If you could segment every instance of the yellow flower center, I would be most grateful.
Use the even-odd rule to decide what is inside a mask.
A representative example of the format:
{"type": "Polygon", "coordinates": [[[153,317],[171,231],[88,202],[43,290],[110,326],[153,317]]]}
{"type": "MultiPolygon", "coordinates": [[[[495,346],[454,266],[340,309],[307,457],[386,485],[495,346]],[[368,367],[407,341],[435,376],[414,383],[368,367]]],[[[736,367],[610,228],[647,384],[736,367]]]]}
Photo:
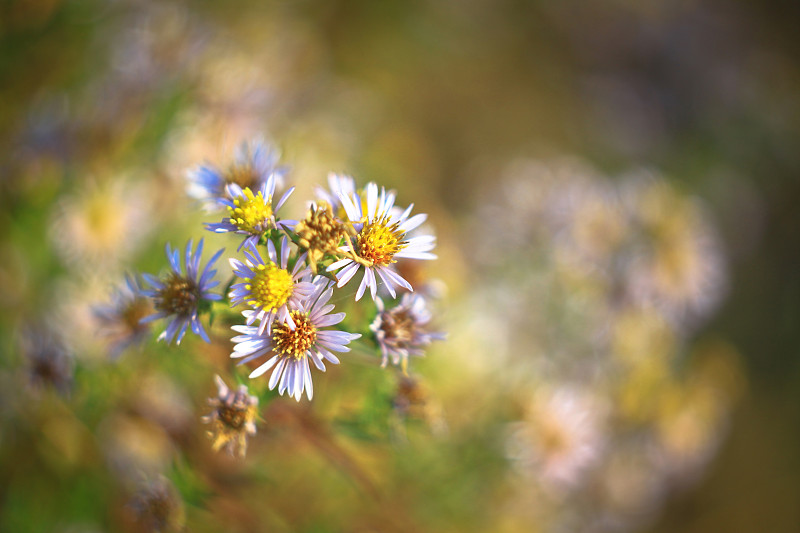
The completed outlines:
{"type": "Polygon", "coordinates": [[[389,218],[382,218],[365,225],[356,237],[359,256],[377,266],[384,266],[394,262],[393,256],[401,250],[407,243],[401,240],[404,233],[398,229],[399,223],[388,224],[389,218]]]}
{"type": "Polygon", "coordinates": [[[255,275],[245,287],[250,293],[251,299],[247,301],[249,305],[266,309],[272,309],[277,308],[286,303],[293,293],[294,285],[291,274],[286,270],[280,268],[275,264],[270,262],[266,264],[261,264],[257,266],[255,275]]]}
{"type": "Polygon", "coordinates": [[[272,329],[272,337],[274,344],[274,350],[276,353],[283,354],[298,360],[304,358],[306,352],[314,345],[317,336],[315,327],[310,320],[308,314],[298,311],[292,311],[291,316],[295,324],[295,329],[293,330],[285,323],[278,325],[274,325],[272,329]]]}
{"type": "Polygon", "coordinates": [[[158,297],[155,304],[157,309],[171,314],[184,315],[188,315],[196,308],[200,298],[200,292],[198,287],[193,280],[185,278],[172,272],[169,277],[165,282],[165,287],[159,291],[158,297]]]}
{"type": "Polygon", "coordinates": [[[244,195],[233,199],[234,207],[228,207],[229,215],[232,224],[236,225],[240,229],[252,234],[257,234],[262,232],[266,227],[266,222],[270,221],[273,214],[270,197],[266,202],[260,190],[255,196],[249,187],[242,190],[244,195]]]}

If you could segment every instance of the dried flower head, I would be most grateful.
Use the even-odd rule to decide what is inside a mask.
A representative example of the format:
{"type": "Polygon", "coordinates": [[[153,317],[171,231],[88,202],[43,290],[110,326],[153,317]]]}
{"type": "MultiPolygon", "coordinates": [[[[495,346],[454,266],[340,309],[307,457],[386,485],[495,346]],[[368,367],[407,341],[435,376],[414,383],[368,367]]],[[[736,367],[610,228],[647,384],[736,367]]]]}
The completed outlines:
{"type": "Polygon", "coordinates": [[[399,380],[396,392],[392,402],[393,407],[398,414],[405,418],[414,418],[422,420],[430,420],[429,414],[430,400],[428,392],[417,379],[407,376],[401,376],[399,380]]]}
{"type": "Polygon", "coordinates": [[[20,340],[20,347],[25,359],[24,364],[30,385],[35,388],[51,387],[63,394],[68,392],[72,383],[73,375],[73,360],[72,356],[56,333],[46,328],[31,328],[23,330],[20,340]]]}
{"type": "Polygon", "coordinates": [[[223,448],[230,454],[245,457],[248,437],[256,434],[255,420],[258,412],[258,398],[248,394],[248,387],[242,384],[234,391],[229,389],[222,379],[216,374],[215,381],[218,391],[217,398],[209,398],[208,402],[213,407],[213,411],[208,415],[201,418],[203,422],[211,425],[207,433],[212,440],[212,447],[216,452],[223,448]]]}
{"type": "Polygon", "coordinates": [[[393,416],[391,420],[397,432],[395,435],[404,439],[408,438],[406,422],[420,422],[435,434],[442,435],[447,431],[447,425],[441,405],[435,397],[431,395],[429,389],[416,377],[405,375],[400,375],[395,393],[392,399],[393,416]]]}
{"type": "Polygon", "coordinates": [[[307,251],[308,262],[313,273],[317,274],[317,263],[326,255],[337,255],[339,247],[345,234],[345,226],[334,214],[331,205],[325,201],[320,201],[317,205],[312,204],[305,219],[298,223],[295,230],[299,238],[298,245],[307,251]]]}
{"type": "Polygon", "coordinates": [[[163,533],[183,531],[185,523],[185,512],[183,504],[174,488],[167,478],[161,476],[155,480],[145,483],[134,496],[129,505],[130,510],[133,511],[133,519],[142,531],[163,533]]]}

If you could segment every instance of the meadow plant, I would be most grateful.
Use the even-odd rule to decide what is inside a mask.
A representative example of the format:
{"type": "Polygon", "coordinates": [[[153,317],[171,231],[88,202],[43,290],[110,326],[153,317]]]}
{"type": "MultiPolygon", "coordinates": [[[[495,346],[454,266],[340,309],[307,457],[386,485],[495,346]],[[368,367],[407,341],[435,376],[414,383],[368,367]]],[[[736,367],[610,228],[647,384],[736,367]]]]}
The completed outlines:
{"type": "MultiPolygon", "coordinates": [[[[158,339],[179,345],[189,331],[206,342],[225,335],[223,328],[213,328],[215,317],[224,315],[233,332],[228,337],[233,344],[230,356],[243,366],[258,360],[248,377],[255,379],[271,371],[267,386],[300,402],[304,393],[309,402],[314,396],[311,366],[324,373],[325,363],[340,364],[340,355],[352,351],[351,342],[360,339],[359,350],[384,367],[390,358],[404,378],[408,376],[408,356],[423,356],[428,344],[445,336],[428,328],[432,318],[424,291],[414,293],[414,287],[396,269],[397,260],[432,260],[436,237],[418,230],[428,216],[395,205],[396,193],[371,182],[358,189],[353,177],[331,173],[328,178],[329,189],[316,188],[317,199],[308,203],[307,215],[296,220],[286,217],[285,203],[296,187],[284,187],[288,168],[278,165],[278,150],[260,139],[239,145],[232,164],[227,169],[207,164],[188,171],[188,193],[205,212],[225,211],[227,215],[219,222],[205,223],[205,230],[230,236],[237,253],[227,256],[233,275],[223,287],[214,266],[225,250],[220,248],[203,266],[203,238],[194,250],[191,238],[183,251],[165,244],[169,268],[164,275],[141,274],[147,286],[143,287],[136,277],[129,277],[124,291],[117,291],[111,304],[97,308],[97,314],[115,335],[112,351],[115,357],[129,345],[139,342],[151,323],[166,319],[158,339]],[[348,284],[360,271],[362,277],[355,290],[348,284]],[[343,303],[344,311],[335,312],[336,302],[343,303]],[[371,298],[361,300],[368,287],[371,298]]],[[[208,399],[214,410],[204,417],[214,450],[225,449],[232,455],[244,456],[248,437],[255,435],[259,401],[244,384],[229,388],[217,374],[218,397],[208,399]]]]}

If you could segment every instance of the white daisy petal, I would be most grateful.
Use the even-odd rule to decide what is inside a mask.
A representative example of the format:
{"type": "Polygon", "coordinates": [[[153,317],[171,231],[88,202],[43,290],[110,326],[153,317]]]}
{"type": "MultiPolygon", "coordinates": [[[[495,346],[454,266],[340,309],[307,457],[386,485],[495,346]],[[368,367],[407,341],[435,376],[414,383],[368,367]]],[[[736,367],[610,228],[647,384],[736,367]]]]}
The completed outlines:
{"type": "Polygon", "coordinates": [[[305,357],[300,361],[294,361],[293,389],[295,398],[298,402],[301,396],[304,389],[304,382],[305,372],[303,366],[307,366],[307,362],[305,357]]]}
{"type": "Polygon", "coordinates": [[[372,301],[376,298],[377,294],[377,281],[375,277],[374,271],[373,269],[369,269],[365,271],[365,276],[368,276],[369,280],[368,282],[370,289],[372,301]]]}
{"type": "Polygon", "coordinates": [[[253,371],[249,376],[251,378],[255,378],[260,376],[267,372],[271,368],[272,368],[281,356],[277,355],[268,360],[253,371]]]}
{"type": "MultiPolygon", "coordinates": [[[[389,292],[392,298],[396,298],[396,293],[394,288],[394,284],[391,280],[387,278],[385,274],[386,268],[378,268],[376,270],[384,285],[389,292]]],[[[373,301],[375,298],[373,295],[373,301]]]]}
{"type": "Polygon", "coordinates": [[[356,294],[355,301],[359,301],[363,295],[368,283],[369,278],[368,274],[370,271],[369,269],[365,269],[364,275],[361,282],[356,294]]]}
{"type": "Polygon", "coordinates": [[[418,214],[404,221],[398,228],[406,233],[415,229],[424,222],[427,218],[427,214],[418,214]]]}
{"type": "Polygon", "coordinates": [[[373,183],[369,183],[366,188],[367,202],[367,216],[370,221],[374,220],[378,206],[377,185],[373,183]]]}
{"type": "Polygon", "coordinates": [[[313,394],[313,383],[310,371],[310,367],[306,358],[303,363],[304,376],[305,380],[305,388],[308,401],[312,400],[313,394]]]}
{"type": "Polygon", "coordinates": [[[360,206],[356,207],[349,195],[340,192],[338,195],[339,200],[347,215],[350,220],[356,221],[361,219],[361,211],[360,206]]]}
{"type": "Polygon", "coordinates": [[[285,365],[285,369],[280,379],[278,389],[279,394],[283,395],[291,381],[294,369],[294,361],[287,360],[285,365]]]}
{"type": "Polygon", "coordinates": [[[279,360],[273,371],[268,384],[270,390],[274,389],[278,382],[278,380],[281,376],[286,365],[286,358],[282,356],[279,360]]]}
{"type": "Polygon", "coordinates": [[[350,281],[357,271],[360,265],[348,259],[347,261],[351,261],[350,264],[343,269],[338,273],[338,280],[337,287],[341,288],[350,281]]]}
{"type": "Polygon", "coordinates": [[[312,350],[311,349],[308,353],[315,365],[318,369],[324,372],[326,371],[326,366],[325,368],[324,363],[318,354],[312,350]]]}

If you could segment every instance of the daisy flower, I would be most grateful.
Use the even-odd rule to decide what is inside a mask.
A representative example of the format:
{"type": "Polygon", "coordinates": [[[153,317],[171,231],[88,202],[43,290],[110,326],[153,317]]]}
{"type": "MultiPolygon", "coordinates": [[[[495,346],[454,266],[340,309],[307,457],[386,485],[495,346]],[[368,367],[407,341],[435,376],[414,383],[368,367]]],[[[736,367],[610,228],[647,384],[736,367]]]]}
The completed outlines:
{"type": "Polygon", "coordinates": [[[110,303],[94,306],[92,310],[96,321],[99,325],[99,333],[109,339],[110,343],[109,353],[112,359],[116,359],[127,348],[144,340],[150,330],[149,324],[140,321],[152,313],[152,305],[149,298],[143,295],[140,279],[126,274],[125,284],[115,289],[112,294],[110,303]]]}
{"type": "Polygon", "coordinates": [[[142,531],[167,532],[183,531],[185,524],[185,510],[184,505],[178,493],[170,481],[164,475],[149,481],[143,481],[139,489],[126,507],[126,511],[131,513],[130,517],[142,531]]]}
{"type": "Polygon", "coordinates": [[[632,298],[638,305],[655,307],[677,326],[687,328],[698,325],[716,309],[727,288],[727,263],[721,242],[702,205],[674,188],[666,180],[640,178],[629,186],[629,201],[640,242],[635,246],[627,262],[625,283],[632,298]]]}
{"type": "Polygon", "coordinates": [[[394,365],[402,364],[403,371],[406,371],[409,355],[424,356],[424,348],[434,340],[443,340],[446,336],[442,333],[429,331],[428,326],[431,319],[431,315],[425,298],[419,294],[405,293],[401,299],[398,305],[390,309],[385,309],[383,301],[377,297],[376,302],[379,313],[369,328],[374,332],[383,356],[382,364],[385,368],[390,356],[394,365]]]}
{"type": "Polygon", "coordinates": [[[236,149],[234,155],[234,162],[225,170],[209,164],[192,169],[187,174],[187,192],[190,197],[201,200],[209,211],[218,208],[221,200],[232,199],[227,190],[228,185],[235,184],[241,189],[259,190],[271,176],[279,188],[283,187],[284,179],[288,169],[278,165],[280,153],[274,146],[260,139],[256,139],[249,142],[242,142],[236,149]]]}
{"type": "Polygon", "coordinates": [[[377,293],[377,275],[383,282],[392,297],[396,296],[395,287],[402,287],[413,292],[411,284],[397,273],[391,265],[399,258],[420,259],[436,259],[435,255],[430,252],[435,247],[435,237],[430,235],[420,235],[409,238],[408,233],[420,226],[426,219],[428,215],[418,214],[409,218],[413,204],[403,211],[394,208],[395,195],[382,189],[378,193],[378,185],[369,182],[363,194],[366,200],[365,205],[360,194],[339,195],[346,214],[356,233],[353,243],[339,249],[351,255],[328,266],[328,272],[342,269],[338,273],[338,287],[342,287],[353,278],[360,267],[364,267],[364,275],[356,294],[356,301],[361,298],[368,286],[374,301],[377,293]]]}
{"type": "Polygon", "coordinates": [[[147,273],[143,275],[145,280],[152,288],[141,292],[153,299],[156,312],[142,319],[142,323],[173,316],[171,321],[164,332],[159,336],[158,340],[166,339],[169,344],[174,339],[179,345],[188,327],[196,334],[202,337],[206,342],[210,341],[199,319],[199,307],[205,301],[221,300],[222,296],[209,291],[220,283],[212,279],[217,270],[211,270],[212,265],[222,253],[223,249],[217,251],[201,273],[200,265],[203,243],[202,238],[193,254],[192,251],[192,239],[188,242],[185,251],[185,269],[181,269],[180,250],[172,249],[169,243],[165,247],[171,270],[165,278],[160,279],[147,273]]]}
{"type": "Polygon", "coordinates": [[[59,200],[50,222],[50,236],[55,250],[69,265],[80,268],[90,267],[92,271],[113,271],[119,263],[125,260],[138,250],[151,230],[156,217],[149,201],[148,188],[140,183],[132,183],[122,178],[110,178],[102,181],[90,180],[79,193],[59,200]]]}
{"type": "Polygon", "coordinates": [[[59,335],[46,326],[26,326],[22,330],[19,340],[19,347],[25,362],[24,366],[31,388],[35,390],[40,388],[51,387],[63,394],[69,393],[73,379],[74,356],[68,349],[59,335]]]}
{"type": "Polygon", "coordinates": [[[257,319],[261,322],[258,330],[260,334],[266,332],[269,336],[272,323],[277,317],[279,322],[287,322],[292,329],[294,324],[288,307],[297,308],[301,300],[310,295],[314,289],[313,283],[302,280],[310,273],[308,268],[303,269],[305,253],[298,258],[292,271],[287,270],[290,250],[288,239],[284,236],[281,242],[280,257],[272,241],[267,240],[268,257],[265,262],[254,243],[250,242],[245,246],[245,263],[234,258],[229,259],[235,275],[244,281],[233,285],[230,295],[232,306],[243,303],[252,307],[253,311],[246,314],[248,327],[257,319]]]}
{"type": "Polygon", "coordinates": [[[236,453],[240,458],[245,456],[247,445],[247,438],[256,434],[255,418],[258,412],[258,397],[249,394],[247,386],[241,384],[235,391],[228,388],[222,379],[216,374],[215,381],[218,391],[217,397],[207,400],[214,410],[208,415],[201,418],[203,422],[211,425],[207,435],[212,439],[212,447],[215,452],[223,448],[232,455],[236,453]]]}
{"type": "Polygon", "coordinates": [[[259,332],[258,328],[249,326],[235,326],[231,328],[241,334],[231,339],[235,344],[231,358],[243,358],[241,364],[265,356],[270,358],[252,372],[249,378],[255,378],[272,369],[269,385],[270,390],[277,386],[281,396],[285,391],[299,401],[304,390],[309,401],[313,395],[313,386],[309,363],[309,358],[319,370],[326,371],[324,360],[338,365],[339,360],[332,352],[347,352],[349,342],[362,336],[341,331],[321,329],[339,323],[345,318],[345,313],[329,314],[335,306],[328,303],[333,292],[327,279],[318,276],[314,281],[314,292],[291,311],[292,328],[288,321],[273,326],[271,335],[259,332]]]}
{"type": "Polygon", "coordinates": [[[206,228],[217,233],[231,232],[248,236],[239,247],[239,250],[246,243],[257,244],[264,232],[270,229],[293,228],[298,222],[293,220],[277,220],[275,214],[294,190],[294,186],[286,191],[273,208],[273,196],[275,189],[275,178],[271,174],[254,195],[249,186],[243,189],[236,183],[227,185],[227,190],[231,198],[223,198],[218,201],[227,207],[229,216],[218,223],[206,224],[206,228]]]}
{"type": "Polygon", "coordinates": [[[576,488],[587,479],[590,470],[600,462],[607,444],[608,434],[607,420],[608,410],[604,402],[589,391],[575,386],[563,384],[556,388],[541,389],[535,394],[525,420],[511,425],[512,432],[507,443],[507,454],[517,462],[525,473],[532,474],[550,494],[559,495],[576,488]]]}

